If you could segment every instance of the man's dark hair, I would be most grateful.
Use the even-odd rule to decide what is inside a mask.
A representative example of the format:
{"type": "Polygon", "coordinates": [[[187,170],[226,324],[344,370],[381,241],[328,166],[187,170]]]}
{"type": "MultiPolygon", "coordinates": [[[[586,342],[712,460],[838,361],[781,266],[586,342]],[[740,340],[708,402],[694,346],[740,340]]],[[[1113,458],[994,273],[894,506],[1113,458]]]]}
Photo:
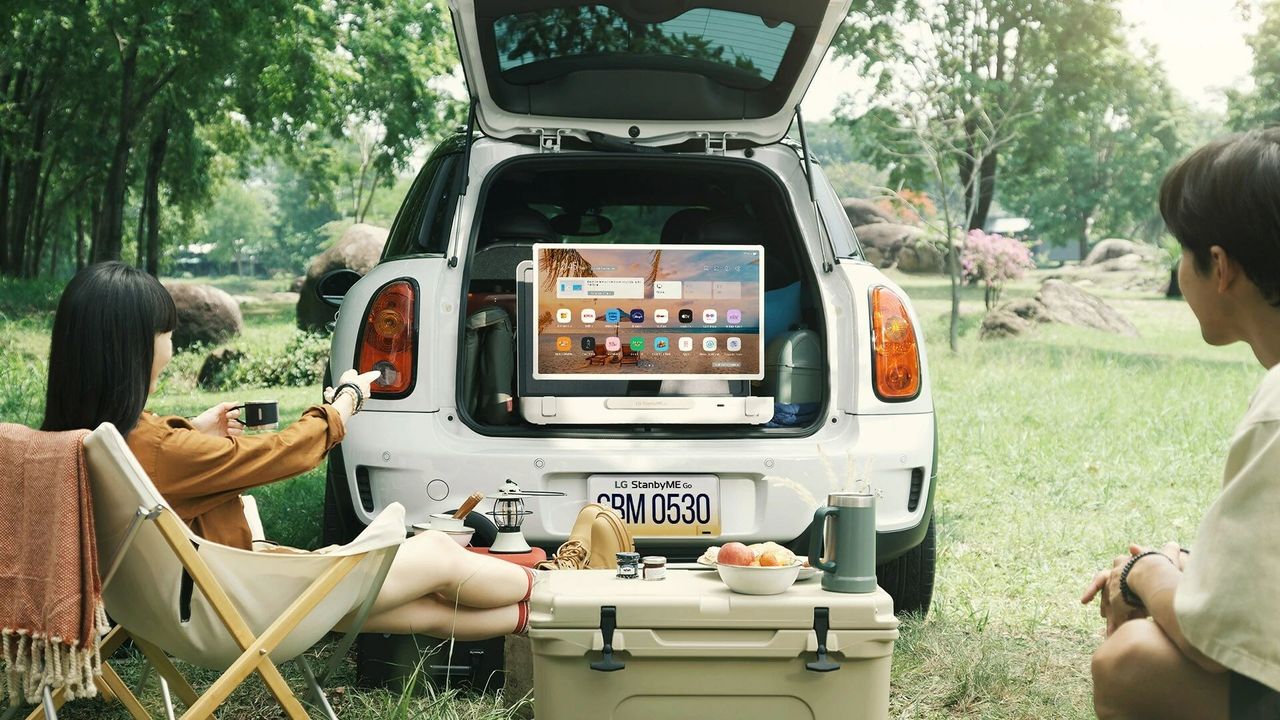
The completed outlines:
{"type": "Polygon", "coordinates": [[[1163,182],[1160,195],[1160,211],[1168,228],[1181,245],[1192,253],[1198,270],[1203,274],[1210,269],[1210,248],[1217,244],[1242,267],[1244,273],[1260,290],[1269,303],[1280,307],[1280,127],[1227,136],[1199,148],[1169,171],[1163,182]]]}
{"type": "Polygon", "coordinates": [[[94,429],[102,422],[111,422],[125,436],[138,422],[147,398],[153,364],[156,335],[176,329],[178,312],[168,292],[155,278],[142,271],[117,261],[90,265],[79,271],[64,290],[55,315],[50,352],[45,416],[42,430],[94,429]]]}

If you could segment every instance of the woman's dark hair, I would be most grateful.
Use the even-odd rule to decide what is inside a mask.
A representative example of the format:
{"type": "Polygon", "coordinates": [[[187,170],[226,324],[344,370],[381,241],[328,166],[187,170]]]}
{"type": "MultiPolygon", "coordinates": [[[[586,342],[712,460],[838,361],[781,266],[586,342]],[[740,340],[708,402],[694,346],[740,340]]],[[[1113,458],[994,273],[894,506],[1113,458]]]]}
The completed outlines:
{"type": "Polygon", "coordinates": [[[151,275],[118,261],[87,266],[75,275],[63,292],[55,315],[50,353],[44,430],[94,429],[102,422],[111,422],[125,436],[138,422],[147,398],[151,378],[156,334],[173,331],[177,324],[177,309],[167,290],[151,275]]]}
{"type": "Polygon", "coordinates": [[[1160,211],[1169,230],[1183,247],[1191,252],[1198,272],[1207,273],[1210,267],[1210,248],[1217,244],[1242,267],[1246,277],[1256,285],[1269,303],[1280,307],[1280,127],[1227,136],[1199,148],[1169,171],[1162,184],[1160,195],[1160,211]]]}

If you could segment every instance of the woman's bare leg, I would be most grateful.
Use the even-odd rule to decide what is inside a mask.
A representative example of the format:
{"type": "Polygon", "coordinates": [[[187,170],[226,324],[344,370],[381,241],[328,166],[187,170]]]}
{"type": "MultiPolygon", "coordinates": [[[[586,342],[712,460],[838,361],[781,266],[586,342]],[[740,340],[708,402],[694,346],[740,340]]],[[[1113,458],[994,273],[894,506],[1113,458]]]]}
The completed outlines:
{"type": "Polygon", "coordinates": [[[1132,620],[1121,625],[1094,653],[1092,661],[1095,712],[1100,720],[1180,720],[1226,720],[1228,713],[1228,675],[1207,672],[1183,654],[1155,623],[1148,620],[1132,620]]]}
{"type": "MultiPolygon", "coordinates": [[[[489,609],[477,609],[461,606],[437,596],[427,595],[382,612],[376,612],[368,618],[362,632],[402,634],[422,634],[440,638],[455,638],[461,640],[477,640],[503,636],[517,630],[521,617],[516,603],[489,609]]],[[[341,632],[350,629],[350,615],[336,626],[341,632]]]]}
{"type": "Polygon", "coordinates": [[[372,609],[374,615],[400,608],[421,598],[438,593],[448,601],[472,608],[496,608],[511,606],[525,598],[530,588],[530,577],[525,568],[508,562],[468,552],[443,533],[428,531],[408,539],[399,549],[372,609]]]}

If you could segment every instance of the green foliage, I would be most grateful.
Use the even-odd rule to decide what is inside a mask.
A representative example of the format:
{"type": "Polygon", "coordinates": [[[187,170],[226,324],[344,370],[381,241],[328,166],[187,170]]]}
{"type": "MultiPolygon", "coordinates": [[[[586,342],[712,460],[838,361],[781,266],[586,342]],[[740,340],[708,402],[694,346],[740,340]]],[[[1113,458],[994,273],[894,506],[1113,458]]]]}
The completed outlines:
{"type": "Polygon", "coordinates": [[[243,354],[240,359],[231,363],[209,383],[211,389],[231,390],[241,387],[298,387],[317,386],[321,382],[329,357],[331,340],[328,336],[295,331],[280,351],[260,350],[245,343],[235,343],[243,354]]]}
{"type": "Polygon", "coordinates": [[[1246,130],[1280,123],[1280,95],[1275,91],[1280,85],[1280,0],[1267,0],[1260,7],[1262,18],[1259,28],[1248,40],[1254,56],[1252,74],[1254,87],[1248,91],[1228,91],[1229,123],[1235,130],[1246,130]]]}

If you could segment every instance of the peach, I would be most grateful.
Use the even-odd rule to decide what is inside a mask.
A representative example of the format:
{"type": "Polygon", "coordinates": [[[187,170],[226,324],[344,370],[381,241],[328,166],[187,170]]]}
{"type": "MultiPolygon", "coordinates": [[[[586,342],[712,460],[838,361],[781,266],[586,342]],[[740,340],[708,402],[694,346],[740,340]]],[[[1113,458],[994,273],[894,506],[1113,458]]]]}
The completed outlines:
{"type": "Polygon", "coordinates": [[[773,551],[768,551],[760,555],[759,561],[759,565],[763,567],[781,567],[788,564],[787,559],[781,553],[773,551]]]}
{"type": "Polygon", "coordinates": [[[727,565],[748,566],[752,564],[755,560],[754,553],[742,543],[738,542],[730,542],[721,547],[717,559],[718,563],[727,565]]]}

